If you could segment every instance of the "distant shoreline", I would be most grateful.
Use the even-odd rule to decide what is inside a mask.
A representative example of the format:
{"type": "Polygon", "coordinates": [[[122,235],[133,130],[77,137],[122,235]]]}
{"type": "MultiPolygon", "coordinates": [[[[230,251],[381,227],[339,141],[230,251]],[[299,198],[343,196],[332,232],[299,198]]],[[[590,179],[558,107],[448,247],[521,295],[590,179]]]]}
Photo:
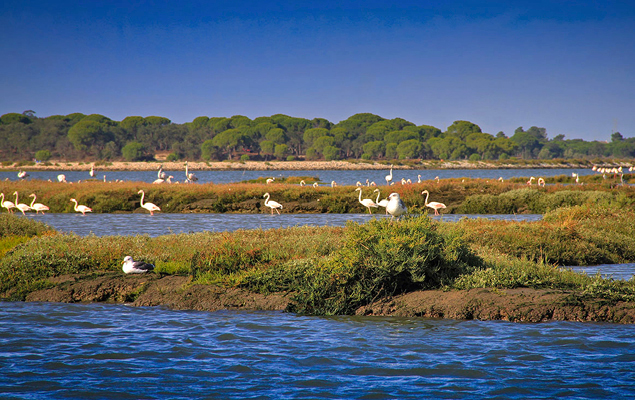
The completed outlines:
{"type": "MultiPolygon", "coordinates": [[[[188,166],[191,171],[202,170],[343,170],[388,170],[391,165],[385,162],[362,162],[341,161],[223,161],[221,162],[188,162],[188,166]]],[[[171,162],[154,161],[150,162],[111,162],[105,163],[49,161],[32,165],[19,165],[15,163],[10,165],[0,165],[0,170],[14,170],[37,171],[45,170],[60,171],[88,171],[94,165],[95,171],[149,171],[158,170],[161,165],[164,170],[185,170],[185,161],[171,162]]],[[[476,162],[464,161],[443,161],[432,160],[415,163],[394,164],[392,168],[401,170],[426,169],[534,169],[541,168],[554,169],[591,168],[592,162],[526,162],[480,161],[476,162]]]]}

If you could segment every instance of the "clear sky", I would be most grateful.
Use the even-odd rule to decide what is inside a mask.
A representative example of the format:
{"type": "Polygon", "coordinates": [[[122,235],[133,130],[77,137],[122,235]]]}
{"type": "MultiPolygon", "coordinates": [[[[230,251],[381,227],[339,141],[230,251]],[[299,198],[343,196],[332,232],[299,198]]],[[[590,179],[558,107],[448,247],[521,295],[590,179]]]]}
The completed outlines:
{"type": "Polygon", "coordinates": [[[240,114],[253,118],[281,113],[306,118],[322,117],[336,123],[356,113],[366,112],[446,129],[454,120],[467,120],[479,125],[484,132],[512,134],[517,127],[546,127],[549,138],[562,133],[569,139],[609,140],[613,129],[628,137],[635,137],[635,2],[631,1],[374,1],[245,1],[237,0],[203,1],[51,1],[5,0],[0,10],[0,114],[34,110],[39,117],[77,112],[98,113],[118,121],[130,115],[166,117],[179,124],[200,116],[230,116],[240,114]]]}

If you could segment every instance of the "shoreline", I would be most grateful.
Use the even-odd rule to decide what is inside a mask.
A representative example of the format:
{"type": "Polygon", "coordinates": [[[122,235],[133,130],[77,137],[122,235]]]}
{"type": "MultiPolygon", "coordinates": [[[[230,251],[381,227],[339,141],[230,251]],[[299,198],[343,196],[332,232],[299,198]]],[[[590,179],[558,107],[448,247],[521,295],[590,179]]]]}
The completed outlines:
{"type": "MultiPolygon", "coordinates": [[[[387,162],[345,161],[223,161],[219,162],[188,162],[189,169],[193,171],[200,170],[252,170],[256,171],[279,170],[389,170],[391,165],[387,162]]],[[[162,166],[165,171],[185,170],[185,161],[171,162],[154,161],[150,162],[122,162],[118,161],[105,163],[79,162],[65,162],[57,160],[52,160],[48,162],[31,165],[19,165],[15,163],[8,165],[0,164],[0,170],[11,170],[40,171],[44,170],[57,171],[89,171],[92,165],[98,171],[156,171],[162,166]]],[[[464,161],[446,161],[429,160],[404,164],[393,164],[393,169],[400,170],[453,169],[560,169],[589,168],[593,163],[565,162],[510,162],[464,161]]]]}
{"type": "MultiPolygon", "coordinates": [[[[496,320],[533,323],[552,321],[603,322],[626,324],[635,324],[635,305],[627,302],[617,302],[609,305],[605,300],[582,297],[579,293],[563,290],[522,288],[510,289],[482,288],[477,289],[445,291],[441,290],[428,290],[416,291],[393,297],[380,299],[371,304],[359,308],[354,315],[382,317],[439,318],[462,320],[496,320]]],[[[51,279],[56,284],[52,288],[36,290],[27,295],[26,301],[60,302],[65,303],[99,303],[128,304],[134,306],[162,306],[177,310],[217,311],[222,310],[265,311],[284,311],[292,301],[293,293],[280,293],[262,294],[235,287],[228,288],[212,285],[190,284],[190,278],[186,276],[166,275],[124,275],[112,272],[105,272],[99,276],[62,276],[51,279]]]]}

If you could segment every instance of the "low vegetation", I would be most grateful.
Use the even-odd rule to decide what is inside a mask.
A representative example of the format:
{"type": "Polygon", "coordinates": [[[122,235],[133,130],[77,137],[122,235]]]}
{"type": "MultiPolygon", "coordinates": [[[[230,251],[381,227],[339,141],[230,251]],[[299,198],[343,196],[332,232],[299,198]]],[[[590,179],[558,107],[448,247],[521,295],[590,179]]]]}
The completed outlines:
{"type": "Polygon", "coordinates": [[[328,315],[354,313],[357,308],[382,298],[422,289],[464,290],[474,288],[547,288],[570,291],[572,301],[581,301],[590,297],[603,299],[607,302],[635,301],[635,280],[621,281],[575,273],[559,266],[594,264],[606,262],[635,262],[635,214],[631,211],[586,205],[560,209],[546,214],[542,222],[510,222],[483,220],[463,220],[458,223],[439,223],[425,216],[414,216],[393,222],[386,219],[373,220],[364,224],[349,223],[345,228],[325,227],[297,227],[281,229],[168,235],[157,237],[142,236],[80,237],[70,234],[55,234],[45,225],[6,214],[0,221],[0,228],[13,233],[3,236],[12,247],[0,260],[0,298],[22,300],[32,291],[55,286],[59,276],[74,276],[83,279],[105,274],[121,274],[122,257],[129,255],[155,264],[157,273],[190,276],[189,284],[207,284],[243,288],[259,293],[290,292],[293,300],[288,310],[302,313],[328,315]]]}

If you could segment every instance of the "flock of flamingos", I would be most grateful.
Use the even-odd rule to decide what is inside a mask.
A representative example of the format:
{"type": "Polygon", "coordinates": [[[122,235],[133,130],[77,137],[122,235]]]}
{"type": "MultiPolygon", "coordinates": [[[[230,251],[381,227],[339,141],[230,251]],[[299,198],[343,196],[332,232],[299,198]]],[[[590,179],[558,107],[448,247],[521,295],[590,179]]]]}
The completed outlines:
{"type": "MultiPolygon", "coordinates": [[[[385,214],[390,214],[392,218],[399,217],[407,212],[407,208],[396,192],[391,193],[387,199],[380,200],[380,192],[378,188],[373,191],[377,193],[376,201],[369,198],[362,198],[362,183],[357,181],[357,188],[354,190],[359,192],[358,201],[372,214],[371,208],[385,207],[385,214]]],[[[36,211],[36,213],[48,211],[49,207],[41,203],[36,203],[36,197],[34,193],[30,195],[33,199],[30,205],[19,202],[18,191],[13,193],[15,196],[15,203],[5,199],[4,193],[0,193],[0,206],[6,208],[8,213],[13,213],[14,207],[25,215],[26,211],[36,211]]],[[[284,207],[280,203],[270,199],[270,194],[266,193],[262,196],[265,198],[264,205],[270,208],[272,216],[275,210],[280,216],[280,210],[284,207]]],[[[440,215],[439,210],[446,208],[445,204],[428,200],[430,193],[425,189],[421,194],[426,194],[425,205],[434,210],[435,215],[440,215]]],[[[152,216],[155,211],[161,211],[160,207],[150,202],[144,202],[145,194],[143,190],[139,190],[141,207],[149,211],[152,216]]],[[[606,178],[606,173],[611,173],[623,175],[622,167],[609,168],[593,166],[592,171],[602,173],[606,178]]],[[[160,166],[158,173],[158,177],[152,184],[172,183],[173,175],[167,176],[160,166]]],[[[72,198],[69,201],[75,203],[74,210],[84,215],[88,212],[93,212],[90,207],[78,203],[76,199],[72,198]]],[[[185,178],[184,183],[192,183],[198,181],[196,175],[189,171],[187,161],[185,167],[185,178]]],[[[387,186],[394,185],[393,178],[393,166],[391,165],[389,174],[385,178],[387,186]]],[[[29,176],[27,172],[19,170],[17,178],[24,179],[29,176]]],[[[59,182],[67,183],[65,175],[61,174],[57,177],[59,182]]],[[[545,186],[544,178],[538,178],[536,183],[540,186],[545,186]]],[[[96,175],[93,165],[88,173],[93,179],[96,175]]],[[[579,174],[571,173],[577,183],[579,183],[579,174]]],[[[536,178],[532,176],[526,184],[531,185],[536,178]]],[[[409,180],[401,179],[402,184],[412,183],[409,180]]],[[[367,181],[367,186],[376,186],[376,183],[367,181]]],[[[272,183],[276,178],[268,178],[267,184],[272,183]]],[[[330,183],[332,187],[338,185],[334,181],[330,183]]],[[[635,167],[630,166],[629,171],[634,171],[635,167]]],[[[304,186],[305,182],[301,181],[299,186],[304,186]]],[[[317,181],[312,185],[317,188],[317,181]]],[[[440,178],[436,177],[437,183],[440,178]]],[[[502,177],[498,180],[503,181],[502,177]]]]}

